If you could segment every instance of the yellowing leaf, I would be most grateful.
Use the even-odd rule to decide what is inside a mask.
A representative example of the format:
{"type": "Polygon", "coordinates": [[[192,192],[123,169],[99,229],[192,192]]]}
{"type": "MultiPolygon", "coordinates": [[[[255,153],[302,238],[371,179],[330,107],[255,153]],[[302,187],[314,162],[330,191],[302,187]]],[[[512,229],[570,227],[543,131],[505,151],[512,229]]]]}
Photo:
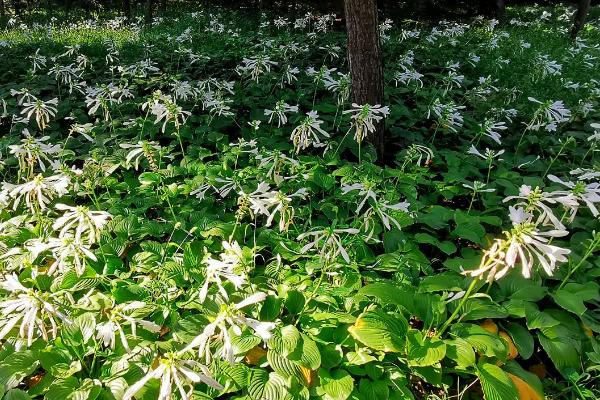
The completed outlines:
{"type": "Polygon", "coordinates": [[[513,382],[518,392],[519,397],[517,398],[520,400],[543,400],[544,396],[540,394],[530,385],[526,382],[520,378],[508,372],[507,374],[513,382]]]}
{"type": "Polygon", "coordinates": [[[256,346],[247,352],[244,359],[245,363],[251,365],[258,365],[260,361],[260,359],[264,357],[267,353],[268,352],[264,349],[258,346],[256,346]]]}
{"type": "Polygon", "coordinates": [[[300,371],[304,381],[305,386],[309,387],[309,388],[314,386],[315,382],[316,375],[315,371],[307,368],[303,366],[300,366],[300,371]]]}
{"type": "Polygon", "coordinates": [[[508,354],[507,356],[508,360],[512,360],[516,358],[519,354],[518,351],[511,338],[505,331],[501,331],[500,330],[499,335],[506,343],[508,347],[508,354]]]}

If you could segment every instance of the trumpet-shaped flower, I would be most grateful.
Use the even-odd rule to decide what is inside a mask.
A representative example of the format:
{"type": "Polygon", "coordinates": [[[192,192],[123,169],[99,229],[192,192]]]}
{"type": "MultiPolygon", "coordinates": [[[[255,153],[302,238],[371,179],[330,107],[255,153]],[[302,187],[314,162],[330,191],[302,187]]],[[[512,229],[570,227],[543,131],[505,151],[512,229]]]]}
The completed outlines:
{"type": "Polygon", "coordinates": [[[103,228],[111,217],[109,213],[102,211],[92,211],[88,208],[84,206],[80,206],[74,207],[63,204],[56,204],[56,209],[65,212],[62,216],[56,219],[53,225],[53,229],[59,232],[59,237],[63,237],[67,236],[72,232],[75,239],[80,240],[83,236],[87,236],[87,240],[88,244],[96,243],[100,238],[100,233],[103,228]]]}
{"type": "Polygon", "coordinates": [[[506,238],[495,240],[492,246],[484,254],[479,269],[464,272],[468,275],[474,277],[480,277],[487,274],[487,281],[491,282],[503,277],[520,263],[522,273],[525,278],[530,278],[535,264],[539,263],[548,276],[552,275],[557,263],[567,261],[567,256],[571,251],[548,243],[550,239],[568,235],[568,231],[559,229],[544,231],[540,231],[533,221],[533,215],[520,208],[510,207],[510,218],[514,226],[509,232],[505,232],[506,238]]]}
{"type": "Polygon", "coordinates": [[[293,131],[290,138],[293,142],[296,154],[312,145],[315,147],[320,147],[325,146],[321,143],[318,133],[329,139],[329,134],[320,127],[323,121],[319,119],[318,113],[315,111],[310,111],[307,115],[293,131]]]}
{"type": "Polygon", "coordinates": [[[130,386],[124,394],[121,400],[132,400],[137,392],[143,387],[152,379],[156,379],[160,381],[160,388],[157,400],[171,400],[173,389],[177,390],[182,400],[189,400],[193,399],[194,384],[203,383],[218,390],[222,390],[223,386],[212,377],[207,367],[196,361],[183,358],[182,354],[178,353],[168,353],[157,359],[158,366],[154,369],[150,370],[138,381],[134,384],[130,386]]]}
{"type": "Polygon", "coordinates": [[[230,330],[236,335],[241,335],[243,326],[249,328],[257,335],[264,340],[268,340],[271,336],[271,331],[277,326],[272,322],[263,322],[247,317],[242,310],[247,306],[259,303],[265,300],[267,296],[265,293],[258,292],[235,304],[222,305],[220,311],[204,329],[202,333],[195,338],[183,351],[187,351],[198,348],[198,353],[200,357],[205,357],[206,361],[210,362],[212,355],[210,351],[210,346],[213,341],[217,340],[222,343],[221,354],[222,358],[230,362],[234,362],[234,349],[231,341],[230,330]]]}
{"type": "Polygon", "coordinates": [[[27,288],[21,284],[17,276],[14,274],[5,276],[0,283],[0,287],[4,290],[9,292],[9,296],[4,300],[0,302],[0,340],[4,339],[16,325],[20,323],[19,330],[19,335],[22,339],[27,340],[27,347],[30,347],[35,338],[40,336],[47,341],[49,337],[56,338],[58,330],[58,320],[69,322],[67,317],[64,313],[60,312],[55,301],[54,301],[57,296],[27,288]]]}
{"type": "Polygon", "coordinates": [[[152,322],[134,317],[130,314],[145,307],[146,303],[138,301],[134,301],[126,304],[120,304],[107,311],[108,316],[108,320],[97,324],[96,327],[96,338],[102,343],[104,347],[109,347],[114,350],[116,345],[116,335],[119,334],[121,343],[128,353],[130,349],[122,324],[128,324],[131,329],[132,336],[136,338],[137,326],[138,325],[151,332],[159,332],[161,328],[159,325],[152,322]]]}
{"type": "Polygon", "coordinates": [[[27,247],[35,259],[43,252],[50,251],[54,258],[54,262],[49,266],[47,274],[52,275],[56,272],[64,273],[71,268],[74,268],[78,276],[82,275],[85,272],[86,266],[85,260],[88,258],[94,261],[98,260],[87,245],[81,241],[81,238],[75,238],[70,234],[66,234],[59,238],[49,238],[45,241],[36,239],[29,242],[27,247]]]}
{"type": "Polygon", "coordinates": [[[45,102],[41,100],[37,99],[35,101],[23,103],[23,108],[20,114],[24,114],[26,119],[29,120],[33,115],[40,130],[44,130],[48,126],[50,119],[56,115],[57,111],[58,100],[56,97],[55,99],[49,100],[45,102]]]}
{"type": "Polygon", "coordinates": [[[67,175],[59,174],[48,177],[38,175],[28,182],[18,185],[5,182],[2,185],[2,189],[0,192],[0,198],[5,198],[5,203],[13,203],[13,210],[17,209],[20,203],[24,200],[26,205],[32,213],[45,210],[50,202],[56,197],[64,195],[67,191],[70,181],[67,175]]]}
{"type": "Polygon", "coordinates": [[[352,123],[352,127],[354,130],[354,137],[357,143],[361,143],[369,134],[375,132],[377,124],[389,114],[389,107],[383,107],[379,104],[372,106],[368,104],[360,105],[353,103],[352,105],[352,109],[344,111],[344,114],[351,114],[352,123]]]}

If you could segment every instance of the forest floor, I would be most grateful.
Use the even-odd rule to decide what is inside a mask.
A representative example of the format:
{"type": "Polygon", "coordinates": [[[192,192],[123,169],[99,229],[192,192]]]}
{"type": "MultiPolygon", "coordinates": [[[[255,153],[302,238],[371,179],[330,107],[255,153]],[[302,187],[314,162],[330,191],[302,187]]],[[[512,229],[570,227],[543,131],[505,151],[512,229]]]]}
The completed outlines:
{"type": "Polygon", "coordinates": [[[600,200],[600,23],[596,7],[577,41],[569,40],[571,8],[512,8],[503,22],[481,19],[425,25],[415,21],[386,21],[380,26],[385,62],[385,105],[352,105],[344,33],[334,30],[334,16],[310,16],[291,21],[274,15],[251,16],[223,9],[159,15],[151,26],[117,17],[26,22],[14,20],[0,34],[0,339],[0,399],[154,399],[158,398],[307,399],[585,399],[600,399],[600,277],[598,204],[600,200]],[[379,119],[386,121],[386,158],[380,161],[362,136],[379,119]]]}

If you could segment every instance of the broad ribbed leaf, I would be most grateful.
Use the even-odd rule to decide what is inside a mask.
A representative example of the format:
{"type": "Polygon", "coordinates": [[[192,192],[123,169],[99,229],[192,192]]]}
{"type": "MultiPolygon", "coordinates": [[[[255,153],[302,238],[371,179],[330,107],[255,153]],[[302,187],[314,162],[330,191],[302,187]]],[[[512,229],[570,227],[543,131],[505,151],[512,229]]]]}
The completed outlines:
{"type": "Polygon", "coordinates": [[[335,370],[330,373],[324,370],[319,370],[319,376],[321,384],[317,389],[317,393],[322,396],[323,400],[346,400],[352,392],[354,388],[354,381],[350,374],[347,371],[339,369],[340,370],[335,370]]]}
{"type": "Polygon", "coordinates": [[[358,317],[355,323],[348,330],[354,338],[370,348],[386,352],[400,352],[404,350],[404,338],[408,328],[408,324],[405,318],[399,315],[390,315],[378,310],[365,312],[358,317]]]}
{"type": "Polygon", "coordinates": [[[518,399],[518,393],[516,388],[509,376],[499,367],[495,365],[487,363],[479,365],[477,369],[484,395],[484,400],[501,400],[518,399]]]}

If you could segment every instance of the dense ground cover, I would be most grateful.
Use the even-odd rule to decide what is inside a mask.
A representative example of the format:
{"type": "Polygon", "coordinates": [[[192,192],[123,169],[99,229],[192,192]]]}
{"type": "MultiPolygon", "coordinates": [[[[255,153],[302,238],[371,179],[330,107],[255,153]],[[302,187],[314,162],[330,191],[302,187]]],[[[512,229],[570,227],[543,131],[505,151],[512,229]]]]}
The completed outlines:
{"type": "Polygon", "coordinates": [[[501,25],[489,20],[423,26],[416,22],[386,21],[382,26],[386,68],[386,105],[351,106],[343,34],[332,30],[330,16],[289,21],[269,16],[256,17],[214,10],[158,17],[152,27],[118,18],[42,23],[13,21],[0,35],[0,144],[2,184],[0,195],[0,341],[0,391],[6,399],[153,399],[157,398],[320,399],[485,398],[489,399],[590,398],[598,397],[600,310],[598,246],[600,188],[596,154],[600,137],[600,26],[593,20],[576,43],[568,41],[569,11],[562,8],[518,8],[501,25]],[[376,160],[372,147],[360,140],[371,122],[385,116],[388,150],[385,160],[376,160]]]}

